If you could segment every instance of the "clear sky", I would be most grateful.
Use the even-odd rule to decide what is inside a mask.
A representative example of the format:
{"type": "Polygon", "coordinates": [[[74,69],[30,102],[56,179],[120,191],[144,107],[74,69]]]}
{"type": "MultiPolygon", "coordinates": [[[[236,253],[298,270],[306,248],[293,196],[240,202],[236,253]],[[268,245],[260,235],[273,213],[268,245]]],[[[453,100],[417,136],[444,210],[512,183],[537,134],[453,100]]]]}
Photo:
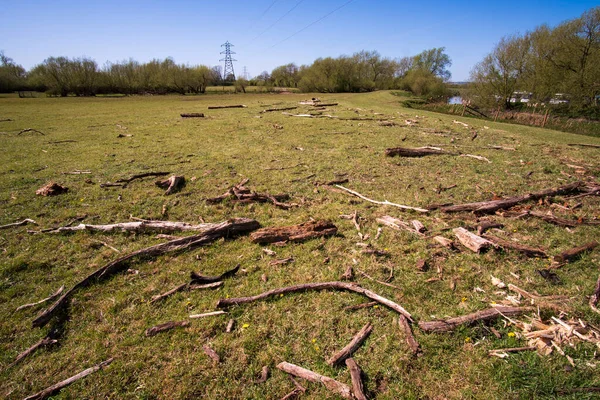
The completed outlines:
{"type": "Polygon", "coordinates": [[[241,76],[245,66],[250,77],[290,62],[309,64],[319,57],[349,55],[361,50],[377,50],[382,56],[393,58],[414,55],[426,49],[443,46],[453,62],[451,69],[453,82],[467,80],[472,66],[486,56],[503,35],[523,33],[545,23],[551,26],[579,16],[585,11],[598,5],[598,1],[537,1],[466,1],[460,0],[428,1],[356,0],[231,0],[227,1],[205,0],[143,0],[76,0],[0,0],[0,50],[28,69],[50,56],[91,57],[101,66],[107,61],[119,61],[131,58],[143,62],[156,58],[172,57],[177,63],[219,65],[221,45],[227,41],[234,43],[236,75],[241,76]]]}

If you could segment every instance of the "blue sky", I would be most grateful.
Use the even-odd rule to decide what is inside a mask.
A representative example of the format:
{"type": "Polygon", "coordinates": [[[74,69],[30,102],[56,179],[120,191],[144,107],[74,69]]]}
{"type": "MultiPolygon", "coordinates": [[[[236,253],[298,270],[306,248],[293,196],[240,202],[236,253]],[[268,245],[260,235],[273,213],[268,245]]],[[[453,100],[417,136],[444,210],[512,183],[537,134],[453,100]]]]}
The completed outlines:
{"type": "Polygon", "coordinates": [[[235,72],[239,77],[246,66],[250,77],[290,62],[309,64],[319,57],[346,55],[362,50],[377,50],[383,56],[393,58],[414,55],[426,49],[443,46],[452,60],[452,81],[466,80],[473,65],[489,53],[502,36],[525,32],[545,23],[551,26],[579,16],[585,11],[598,5],[597,1],[435,1],[341,0],[259,0],[248,1],[180,0],[165,1],[91,0],[68,1],[0,0],[0,50],[28,69],[50,56],[91,57],[101,65],[108,61],[118,61],[131,58],[143,62],[156,58],[173,57],[177,63],[219,65],[221,45],[230,40],[236,53],[235,72]],[[337,11],[292,37],[286,39],[339,7],[337,11]]]}

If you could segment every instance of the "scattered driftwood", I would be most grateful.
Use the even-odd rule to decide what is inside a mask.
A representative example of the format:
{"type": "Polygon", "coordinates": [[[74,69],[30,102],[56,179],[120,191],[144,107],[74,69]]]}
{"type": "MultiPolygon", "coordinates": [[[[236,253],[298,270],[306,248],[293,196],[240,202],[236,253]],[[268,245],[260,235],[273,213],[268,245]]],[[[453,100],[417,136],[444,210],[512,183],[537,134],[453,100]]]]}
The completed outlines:
{"type": "Polygon", "coordinates": [[[185,178],[182,176],[178,176],[174,175],[165,180],[155,182],[156,186],[167,189],[165,195],[171,194],[179,190],[185,183],[185,178]]]}
{"type": "Polygon", "coordinates": [[[30,128],[25,128],[27,129],[23,129],[17,133],[17,135],[21,135],[21,134],[30,132],[34,133],[38,133],[44,136],[46,135],[42,132],[36,129],[30,128]]]}
{"type": "Polygon", "coordinates": [[[482,236],[493,243],[493,244],[506,250],[508,249],[517,251],[529,257],[549,258],[544,250],[527,246],[509,241],[489,234],[485,234],[482,236]]]}
{"type": "Polygon", "coordinates": [[[277,365],[277,368],[289,374],[317,383],[322,383],[327,389],[340,396],[346,399],[354,399],[351,388],[345,384],[328,377],[319,374],[304,368],[285,362],[283,362],[277,365]]]}
{"type": "Polygon", "coordinates": [[[205,354],[211,358],[215,364],[218,364],[221,360],[220,361],[220,356],[210,347],[207,345],[203,345],[202,348],[205,354]]]}
{"type": "Polygon", "coordinates": [[[327,360],[327,364],[331,366],[340,364],[353,355],[353,354],[369,336],[373,328],[372,324],[369,322],[364,325],[358,333],[356,333],[352,339],[344,348],[337,352],[331,357],[327,360]]]}
{"type": "Polygon", "coordinates": [[[227,199],[242,203],[246,203],[257,202],[262,203],[269,202],[282,209],[289,209],[297,205],[295,204],[283,203],[290,198],[287,194],[272,195],[268,193],[259,194],[249,189],[244,185],[248,182],[248,179],[244,179],[243,181],[227,190],[224,194],[216,197],[206,199],[207,203],[214,204],[219,203],[227,199]]]}
{"type": "Polygon", "coordinates": [[[15,365],[23,359],[33,353],[40,348],[48,346],[57,343],[58,341],[47,336],[46,336],[29,348],[19,354],[15,359],[10,365],[10,367],[15,365]]]}
{"type": "Polygon", "coordinates": [[[263,113],[271,112],[286,111],[293,110],[299,108],[296,106],[292,106],[290,107],[274,108],[266,109],[260,112],[263,113]]]}
{"type": "Polygon", "coordinates": [[[170,321],[150,328],[145,331],[145,335],[148,337],[154,336],[159,333],[178,327],[185,327],[189,325],[189,321],[185,320],[181,321],[170,321]]]}
{"type": "Polygon", "coordinates": [[[599,276],[595,286],[594,292],[593,293],[589,300],[589,304],[592,310],[598,313],[600,313],[600,309],[599,311],[597,307],[598,302],[600,299],[600,276],[599,276]]]}
{"type": "Polygon", "coordinates": [[[416,234],[420,236],[424,236],[421,230],[425,228],[416,220],[414,221],[418,223],[418,230],[413,223],[412,227],[410,224],[398,219],[391,216],[386,215],[381,217],[376,218],[376,222],[389,227],[395,230],[404,230],[416,234]]]}
{"type": "Polygon", "coordinates": [[[33,224],[37,225],[37,222],[31,219],[28,219],[28,218],[21,221],[0,226],[0,230],[5,229],[11,228],[12,227],[23,226],[29,224],[33,224]]]}
{"type": "Polygon", "coordinates": [[[204,318],[207,317],[221,315],[226,314],[226,312],[219,310],[220,311],[216,311],[198,314],[193,314],[189,316],[189,318],[194,319],[204,318]]]}
{"type": "Polygon", "coordinates": [[[18,311],[38,305],[54,299],[60,295],[64,289],[64,285],[63,285],[53,294],[46,298],[34,303],[26,304],[20,306],[15,310],[18,311]]]}
{"type": "Polygon", "coordinates": [[[527,312],[535,311],[535,307],[495,307],[476,312],[466,315],[445,320],[424,321],[420,321],[418,325],[420,329],[427,333],[448,332],[453,330],[461,325],[468,324],[472,324],[479,321],[486,321],[505,316],[513,316],[520,315],[527,312]]]}
{"type": "Polygon", "coordinates": [[[596,241],[592,241],[581,246],[575,247],[571,249],[564,251],[559,254],[554,256],[553,259],[554,263],[562,264],[567,263],[579,257],[581,254],[592,250],[600,244],[596,241]]]}
{"type": "Polygon", "coordinates": [[[179,115],[183,118],[203,118],[204,116],[204,114],[202,113],[182,113],[179,115]]]}
{"type": "Polygon", "coordinates": [[[105,278],[128,268],[131,260],[135,259],[141,256],[146,256],[156,257],[168,253],[181,251],[195,248],[215,241],[220,238],[244,234],[256,229],[260,226],[257,221],[251,219],[239,218],[227,221],[217,224],[203,232],[196,235],[192,235],[135,251],[110,262],[96,270],[80,281],[69,290],[62,295],[58,300],[47,309],[42,312],[33,322],[33,327],[40,327],[46,325],[53,316],[57,314],[59,309],[66,305],[68,301],[78,289],[85,287],[97,280],[105,278]]]}
{"type": "Polygon", "coordinates": [[[36,195],[47,196],[52,196],[59,195],[65,193],[67,193],[69,189],[59,184],[54,182],[50,182],[36,191],[36,195]]]}
{"type": "Polygon", "coordinates": [[[403,205],[392,203],[386,200],[382,201],[378,201],[370,199],[364,196],[357,192],[336,184],[335,187],[336,187],[345,191],[366,201],[376,204],[393,206],[401,209],[412,210],[421,212],[425,213],[429,212],[429,210],[421,208],[403,205]]]}
{"type": "Polygon", "coordinates": [[[107,233],[116,231],[141,233],[150,232],[166,232],[170,233],[177,232],[203,232],[220,224],[206,223],[194,225],[184,222],[146,220],[129,222],[101,225],[81,224],[74,226],[65,226],[39,232],[54,233],[79,231],[102,232],[107,233]]]}
{"type": "Polygon", "coordinates": [[[260,229],[251,234],[250,238],[253,243],[258,243],[262,244],[266,243],[285,242],[300,242],[315,238],[335,235],[337,232],[337,228],[332,222],[320,220],[321,221],[311,221],[296,225],[279,227],[270,227],[260,229]]]}
{"type": "Polygon", "coordinates": [[[352,384],[352,390],[354,397],[358,400],[368,400],[364,392],[364,388],[362,380],[362,372],[360,368],[353,358],[349,358],[345,360],[345,363],[350,372],[352,384]]]}
{"type": "Polygon", "coordinates": [[[397,156],[404,157],[420,157],[432,155],[444,155],[453,154],[438,148],[429,147],[409,148],[397,147],[395,148],[389,148],[385,150],[385,155],[391,157],[397,156]]]}
{"type": "Polygon", "coordinates": [[[557,188],[546,189],[541,191],[504,199],[462,204],[441,207],[440,210],[449,213],[454,212],[471,211],[480,214],[493,213],[498,210],[510,208],[521,203],[532,200],[537,200],[542,198],[571,193],[581,191],[584,186],[584,182],[576,182],[557,188]]]}
{"type": "Polygon", "coordinates": [[[219,109],[236,108],[245,108],[248,106],[244,105],[225,105],[221,106],[208,106],[208,109],[219,109]]]}
{"type": "Polygon", "coordinates": [[[461,227],[453,229],[453,231],[456,236],[463,245],[468,248],[474,252],[479,253],[486,250],[494,244],[488,240],[474,234],[461,227]]]}
{"type": "Polygon", "coordinates": [[[414,335],[411,325],[407,319],[407,318],[402,315],[400,315],[398,320],[400,328],[404,331],[407,343],[413,354],[413,355],[418,356],[422,355],[422,351],[419,344],[414,335]]]}
{"type": "Polygon", "coordinates": [[[222,281],[227,278],[234,276],[240,269],[240,265],[239,264],[232,269],[225,272],[220,275],[216,276],[206,276],[195,272],[191,272],[190,277],[192,282],[197,283],[208,284],[217,282],[222,281]]]}
{"type": "Polygon", "coordinates": [[[35,394],[29,396],[24,399],[27,400],[42,400],[47,398],[51,396],[55,393],[64,388],[68,386],[74,382],[87,376],[102,369],[110,364],[113,360],[113,358],[109,358],[109,359],[103,362],[85,370],[67,379],[57,383],[35,394]]]}
{"type": "Polygon", "coordinates": [[[331,282],[313,283],[295,285],[281,288],[273,289],[254,296],[248,297],[232,298],[220,299],[217,304],[217,308],[226,308],[235,305],[244,304],[266,299],[270,297],[288,293],[301,292],[312,290],[331,290],[348,291],[360,294],[373,300],[397,312],[412,321],[412,317],[408,311],[398,304],[358,285],[355,283],[348,283],[336,281],[331,282]]]}

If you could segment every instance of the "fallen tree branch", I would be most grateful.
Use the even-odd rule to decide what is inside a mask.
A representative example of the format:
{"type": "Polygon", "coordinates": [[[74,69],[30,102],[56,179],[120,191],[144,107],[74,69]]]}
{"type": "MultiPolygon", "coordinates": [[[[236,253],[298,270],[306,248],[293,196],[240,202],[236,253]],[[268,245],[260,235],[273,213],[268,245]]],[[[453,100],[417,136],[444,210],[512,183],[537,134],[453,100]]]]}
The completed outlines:
{"type": "Polygon", "coordinates": [[[438,148],[427,147],[409,148],[397,147],[395,148],[389,148],[385,150],[385,155],[389,157],[399,156],[402,157],[420,157],[432,155],[449,155],[453,154],[438,148]]]}
{"type": "Polygon", "coordinates": [[[63,285],[53,294],[46,298],[34,303],[26,304],[20,306],[14,311],[18,311],[38,305],[54,299],[60,295],[64,289],[64,285],[63,285]]]}
{"type": "Polygon", "coordinates": [[[581,246],[575,247],[562,252],[559,254],[554,256],[553,259],[554,263],[561,264],[567,263],[577,258],[582,254],[588,251],[590,251],[597,247],[600,244],[596,241],[592,241],[581,246]]]}
{"type": "Polygon", "coordinates": [[[150,302],[151,303],[153,303],[161,300],[175,293],[183,290],[187,288],[188,288],[189,283],[184,283],[162,294],[157,295],[153,296],[150,302]]]}
{"type": "Polygon", "coordinates": [[[185,183],[185,178],[182,176],[178,176],[174,175],[163,181],[155,181],[156,186],[167,189],[164,195],[168,195],[174,193],[180,189],[185,183]]]}
{"type": "Polygon", "coordinates": [[[506,250],[507,249],[514,250],[523,254],[529,257],[549,258],[544,250],[523,245],[516,243],[488,234],[485,234],[482,236],[496,245],[506,250]]]}
{"type": "Polygon", "coordinates": [[[391,228],[395,230],[405,230],[412,233],[416,234],[421,237],[424,236],[423,233],[407,223],[401,220],[388,215],[384,215],[384,216],[376,218],[376,222],[382,224],[391,228]]]}
{"type": "Polygon", "coordinates": [[[353,358],[349,358],[345,360],[345,363],[350,372],[352,384],[352,390],[354,397],[358,400],[368,400],[364,392],[364,388],[362,380],[362,372],[360,368],[353,358]]]}
{"type": "Polygon", "coordinates": [[[130,260],[140,257],[156,257],[168,253],[177,252],[195,248],[213,242],[222,237],[228,237],[246,233],[256,229],[260,226],[254,219],[239,218],[223,222],[212,227],[201,233],[194,235],[152,246],[135,251],[106,264],[93,272],[76,284],[47,309],[42,312],[33,322],[33,327],[40,327],[46,325],[49,320],[56,314],[60,308],[66,305],[68,301],[78,289],[85,287],[93,282],[107,277],[128,268],[130,260]]]}
{"type": "Polygon", "coordinates": [[[290,107],[274,108],[266,109],[260,112],[263,113],[271,112],[286,111],[293,110],[299,108],[296,106],[292,106],[290,107]]]}
{"type": "Polygon", "coordinates": [[[486,321],[505,316],[513,316],[520,315],[527,312],[535,311],[535,307],[495,307],[491,308],[465,315],[444,320],[424,321],[420,321],[418,325],[420,329],[427,333],[449,332],[461,325],[468,324],[472,324],[479,321],[486,321]]]}
{"type": "Polygon", "coordinates": [[[416,356],[420,356],[422,353],[420,346],[413,333],[411,325],[406,317],[400,315],[398,320],[400,328],[404,331],[407,343],[412,352],[416,356]]]}
{"type": "Polygon", "coordinates": [[[339,364],[343,362],[348,358],[352,356],[353,354],[369,336],[373,328],[372,324],[369,322],[363,326],[360,331],[356,333],[352,339],[344,348],[337,352],[327,360],[327,365],[333,366],[339,364]]]}
{"type": "Polygon", "coordinates": [[[195,283],[199,283],[206,284],[222,281],[227,278],[234,276],[238,272],[240,268],[240,263],[232,269],[225,272],[220,275],[216,276],[207,276],[194,272],[190,272],[191,281],[195,283]]]}
{"type": "Polygon", "coordinates": [[[36,233],[55,233],[81,231],[100,232],[108,233],[116,231],[141,233],[150,232],[168,232],[168,233],[189,231],[200,232],[205,231],[219,225],[214,223],[206,223],[194,225],[185,222],[167,221],[144,220],[142,221],[127,222],[112,224],[100,225],[84,224],[80,224],[76,226],[69,226],[59,227],[54,229],[44,230],[36,233]]]}
{"type": "Polygon", "coordinates": [[[185,320],[181,321],[170,321],[150,328],[145,331],[145,335],[148,337],[154,336],[159,333],[178,327],[185,327],[189,325],[189,321],[185,320]]]}
{"type": "Polygon", "coordinates": [[[239,105],[230,105],[212,106],[208,106],[208,109],[219,109],[236,108],[244,108],[248,107],[245,105],[241,105],[241,104],[239,105]]]}
{"type": "Polygon", "coordinates": [[[202,113],[182,113],[179,115],[183,118],[203,118],[204,116],[204,114],[202,113]]]}
{"type": "Polygon", "coordinates": [[[46,336],[29,348],[19,354],[15,359],[10,365],[9,368],[15,365],[23,359],[34,352],[40,348],[48,346],[56,343],[59,341],[46,336]]]}
{"type": "Polygon", "coordinates": [[[289,374],[317,383],[322,383],[327,389],[340,396],[346,399],[354,399],[351,389],[348,385],[345,384],[328,377],[319,374],[312,371],[287,362],[283,362],[277,365],[277,368],[289,374]]]}
{"type": "Polygon", "coordinates": [[[247,297],[220,299],[217,304],[217,308],[226,308],[235,305],[244,304],[266,299],[272,296],[276,296],[282,294],[297,292],[302,292],[310,290],[330,290],[349,291],[363,295],[397,312],[412,321],[412,317],[408,311],[398,304],[358,285],[354,283],[348,283],[336,281],[330,282],[302,284],[269,290],[258,295],[247,297]]]}
{"type": "Polygon", "coordinates": [[[25,128],[27,129],[23,129],[17,133],[17,135],[21,135],[21,134],[30,132],[37,133],[41,134],[41,135],[45,136],[46,135],[42,132],[36,129],[30,128],[25,128]]]}
{"type": "Polygon", "coordinates": [[[87,369],[67,379],[57,383],[35,394],[29,396],[24,399],[26,400],[41,400],[45,399],[49,397],[60,390],[76,381],[102,369],[110,364],[113,360],[113,358],[109,358],[109,359],[101,363],[87,369]]]}
{"type": "Polygon", "coordinates": [[[552,188],[543,190],[536,192],[504,199],[462,204],[440,207],[440,210],[447,213],[455,212],[470,211],[480,214],[492,213],[498,210],[510,208],[521,203],[532,200],[537,200],[542,198],[565,194],[581,191],[584,186],[584,182],[576,182],[557,188],[552,188]]]}
{"type": "Polygon", "coordinates": [[[334,235],[337,233],[337,228],[332,222],[320,220],[321,221],[311,221],[296,225],[277,227],[269,227],[260,229],[252,233],[250,237],[252,242],[262,244],[288,241],[293,242],[301,242],[309,239],[334,235]]]}
{"type": "Polygon", "coordinates": [[[408,206],[399,204],[392,203],[386,200],[382,201],[378,201],[368,198],[357,192],[336,184],[335,187],[336,187],[364,200],[376,204],[383,205],[387,205],[399,208],[401,209],[412,210],[425,213],[429,212],[429,210],[421,208],[408,206]]]}
{"type": "Polygon", "coordinates": [[[198,314],[193,314],[189,316],[189,318],[196,319],[212,316],[214,316],[226,314],[226,312],[221,310],[217,311],[216,311],[198,314]]]}
{"type": "Polygon", "coordinates": [[[12,227],[23,226],[29,224],[33,224],[37,225],[36,221],[33,220],[28,218],[21,221],[0,226],[0,230],[5,229],[11,228],[12,227]]]}
{"type": "Polygon", "coordinates": [[[491,246],[494,244],[488,240],[474,234],[461,227],[453,229],[453,231],[456,236],[463,245],[468,248],[474,252],[479,253],[483,250],[487,250],[491,246]]]}
{"type": "Polygon", "coordinates": [[[227,190],[224,194],[216,197],[206,199],[207,203],[214,204],[219,203],[227,199],[231,199],[238,202],[243,203],[257,202],[262,203],[269,202],[280,208],[287,209],[286,210],[298,205],[294,204],[283,203],[290,198],[287,194],[272,195],[268,193],[260,194],[248,189],[245,185],[248,181],[248,179],[244,179],[243,181],[227,190]]]}
{"type": "Polygon", "coordinates": [[[491,161],[485,157],[476,155],[466,154],[460,154],[460,157],[466,157],[473,158],[478,160],[488,162],[486,163],[491,163],[491,161]]]}
{"type": "Polygon", "coordinates": [[[571,143],[567,145],[570,146],[576,146],[587,147],[596,148],[600,148],[600,145],[589,144],[577,143],[571,143]]]}
{"type": "Polygon", "coordinates": [[[123,188],[127,187],[128,184],[137,179],[139,179],[147,177],[151,177],[164,176],[169,174],[170,172],[166,171],[168,172],[149,172],[137,174],[132,176],[128,178],[120,179],[115,182],[120,183],[122,183],[123,188]]]}

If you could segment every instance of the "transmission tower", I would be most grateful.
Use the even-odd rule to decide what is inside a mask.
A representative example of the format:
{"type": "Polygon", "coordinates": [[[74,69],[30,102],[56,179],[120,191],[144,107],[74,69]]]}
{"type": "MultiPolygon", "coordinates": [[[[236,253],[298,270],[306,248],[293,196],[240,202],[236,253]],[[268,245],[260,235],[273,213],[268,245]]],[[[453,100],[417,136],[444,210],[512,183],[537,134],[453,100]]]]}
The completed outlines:
{"type": "Polygon", "coordinates": [[[233,64],[233,61],[238,61],[231,58],[231,54],[237,54],[229,49],[234,45],[227,41],[226,43],[221,45],[221,47],[225,47],[224,51],[220,52],[220,54],[224,54],[226,56],[218,61],[224,61],[223,81],[226,81],[230,75],[234,78],[232,79],[235,80],[235,76],[233,64]]]}
{"type": "Polygon", "coordinates": [[[247,81],[248,77],[247,68],[245,65],[243,68],[243,75],[244,79],[246,79],[247,81]]]}

